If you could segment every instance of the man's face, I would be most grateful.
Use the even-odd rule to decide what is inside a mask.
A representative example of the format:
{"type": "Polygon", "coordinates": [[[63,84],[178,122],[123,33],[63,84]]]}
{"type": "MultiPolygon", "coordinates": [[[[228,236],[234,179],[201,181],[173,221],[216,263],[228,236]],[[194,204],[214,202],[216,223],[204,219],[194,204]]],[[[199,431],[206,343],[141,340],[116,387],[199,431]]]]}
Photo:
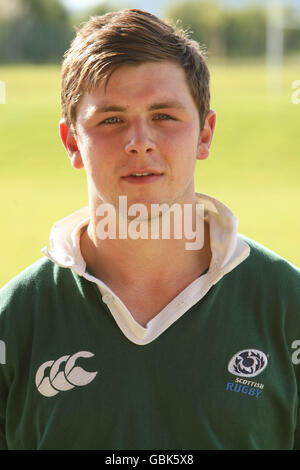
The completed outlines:
{"type": "Polygon", "coordinates": [[[204,158],[208,155],[203,146],[209,147],[214,127],[214,112],[206,128],[200,133],[199,114],[186,81],[184,70],[177,64],[170,62],[146,62],[137,66],[128,65],[122,66],[114,72],[108,82],[106,89],[104,82],[93,92],[84,94],[77,109],[76,135],[74,140],[70,130],[65,145],[72,140],[72,151],[68,151],[73,160],[73,165],[77,167],[83,165],[87,174],[90,195],[96,206],[102,202],[118,205],[119,196],[127,196],[127,204],[141,203],[150,208],[150,204],[172,203],[188,203],[194,201],[194,171],[197,158],[204,158]]]}

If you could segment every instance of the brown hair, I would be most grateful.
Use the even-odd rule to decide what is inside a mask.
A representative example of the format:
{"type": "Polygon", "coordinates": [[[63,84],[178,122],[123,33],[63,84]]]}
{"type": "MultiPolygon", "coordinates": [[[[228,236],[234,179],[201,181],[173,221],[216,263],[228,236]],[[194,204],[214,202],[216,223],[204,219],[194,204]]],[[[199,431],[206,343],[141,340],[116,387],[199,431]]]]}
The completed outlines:
{"type": "Polygon", "coordinates": [[[181,29],[174,27],[150,13],[136,9],[126,9],[116,12],[111,12],[101,16],[91,17],[77,32],[69,50],[65,53],[62,68],[62,85],[61,94],[62,114],[68,124],[75,132],[76,114],[76,108],[85,91],[91,91],[97,87],[102,80],[108,81],[112,73],[119,67],[126,64],[138,64],[149,61],[172,61],[180,64],[184,69],[190,90],[199,111],[201,130],[210,107],[209,71],[204,59],[204,54],[197,42],[189,38],[188,34],[181,29]]]}

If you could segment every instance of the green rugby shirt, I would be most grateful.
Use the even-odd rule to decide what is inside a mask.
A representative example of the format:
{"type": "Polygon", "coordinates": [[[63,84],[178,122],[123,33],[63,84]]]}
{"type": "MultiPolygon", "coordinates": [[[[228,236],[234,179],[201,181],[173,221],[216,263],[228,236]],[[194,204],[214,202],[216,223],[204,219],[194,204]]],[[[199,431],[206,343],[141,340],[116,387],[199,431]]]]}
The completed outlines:
{"type": "MultiPolygon", "coordinates": [[[[78,253],[78,243],[68,241],[60,254],[61,265],[54,261],[55,247],[50,250],[52,260],[44,258],[35,263],[0,290],[0,449],[108,449],[112,450],[165,449],[185,450],[204,449],[300,449],[300,436],[298,424],[300,341],[300,271],[280,257],[250,239],[235,235],[230,227],[231,240],[221,257],[225,242],[216,246],[215,259],[221,261],[219,275],[215,272],[207,289],[204,280],[210,277],[211,266],[199,282],[186,291],[185,310],[176,315],[174,322],[170,311],[163,317],[164,321],[149,322],[150,335],[122,319],[122,306],[107,300],[101,286],[76,266],[63,267],[63,255],[66,264],[70,262],[69,252],[78,253]],[[194,291],[202,288],[203,292],[196,296],[194,291]]],[[[218,218],[233,218],[216,203],[218,210],[216,220],[210,219],[211,232],[218,238],[217,228],[212,229],[218,218]]]]}

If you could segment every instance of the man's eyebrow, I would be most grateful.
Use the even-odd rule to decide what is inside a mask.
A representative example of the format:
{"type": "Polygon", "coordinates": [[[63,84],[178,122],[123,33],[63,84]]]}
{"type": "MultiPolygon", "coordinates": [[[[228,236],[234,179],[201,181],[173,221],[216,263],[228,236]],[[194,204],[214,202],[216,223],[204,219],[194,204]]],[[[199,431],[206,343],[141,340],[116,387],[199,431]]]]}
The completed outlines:
{"type": "MultiPolygon", "coordinates": [[[[127,108],[123,106],[109,104],[107,105],[98,105],[94,107],[93,108],[89,114],[92,115],[99,113],[112,112],[126,112],[127,108]]],[[[153,104],[149,106],[148,110],[151,111],[161,109],[173,108],[180,109],[185,109],[185,108],[180,102],[176,101],[163,101],[161,102],[153,103],[153,104]]]]}
{"type": "Polygon", "coordinates": [[[126,108],[121,106],[115,105],[97,105],[99,106],[95,106],[92,111],[94,115],[94,113],[113,112],[122,112],[126,111],[126,108]]]}
{"type": "Polygon", "coordinates": [[[89,108],[85,114],[85,119],[89,120],[90,119],[94,117],[96,115],[101,113],[114,112],[125,112],[127,108],[117,105],[110,104],[106,105],[105,104],[101,105],[95,105],[89,108]]]}
{"type": "Polygon", "coordinates": [[[185,109],[184,105],[181,103],[177,101],[165,101],[161,102],[155,103],[149,107],[150,112],[152,110],[164,109],[168,108],[185,109]]]}

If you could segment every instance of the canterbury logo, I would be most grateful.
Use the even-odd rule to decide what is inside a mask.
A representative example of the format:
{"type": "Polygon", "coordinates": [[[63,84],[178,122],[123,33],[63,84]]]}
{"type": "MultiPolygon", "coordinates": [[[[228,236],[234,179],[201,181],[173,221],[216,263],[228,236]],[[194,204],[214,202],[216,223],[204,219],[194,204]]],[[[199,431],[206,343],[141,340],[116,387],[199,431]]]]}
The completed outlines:
{"type": "Polygon", "coordinates": [[[87,351],[81,351],[72,355],[66,355],[61,357],[55,361],[51,360],[43,363],[37,370],[35,378],[36,387],[41,394],[47,397],[53,396],[62,391],[66,391],[72,389],[77,386],[83,386],[89,384],[96,376],[98,372],[87,372],[82,368],[74,364],[78,358],[89,358],[95,355],[87,351]],[[50,368],[50,370],[45,376],[45,371],[50,368]],[[63,363],[64,364],[63,371],[62,368],[63,363]]]}

